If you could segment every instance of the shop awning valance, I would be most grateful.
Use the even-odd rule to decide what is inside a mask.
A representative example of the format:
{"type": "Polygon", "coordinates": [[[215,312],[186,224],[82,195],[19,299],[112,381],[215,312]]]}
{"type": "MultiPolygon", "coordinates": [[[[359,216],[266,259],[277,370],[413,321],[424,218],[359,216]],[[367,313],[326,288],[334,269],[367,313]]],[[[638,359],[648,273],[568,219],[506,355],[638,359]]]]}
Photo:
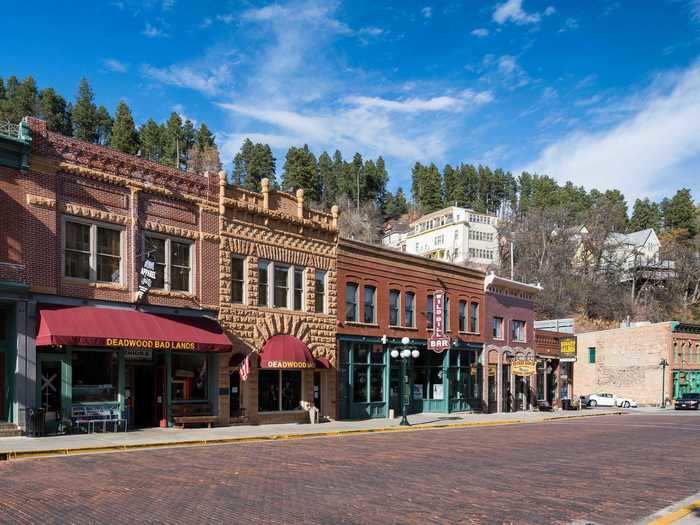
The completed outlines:
{"type": "Polygon", "coordinates": [[[202,317],[154,314],[133,310],[85,306],[73,307],[52,305],[39,307],[39,324],[36,346],[54,345],[108,347],[145,348],[157,350],[188,351],[215,351],[226,352],[232,350],[232,345],[216,320],[202,317]]]}
{"type": "Polygon", "coordinates": [[[307,346],[300,340],[294,336],[286,335],[275,335],[266,341],[261,351],[260,364],[260,368],[267,369],[300,369],[315,368],[316,364],[315,360],[307,346]]]}

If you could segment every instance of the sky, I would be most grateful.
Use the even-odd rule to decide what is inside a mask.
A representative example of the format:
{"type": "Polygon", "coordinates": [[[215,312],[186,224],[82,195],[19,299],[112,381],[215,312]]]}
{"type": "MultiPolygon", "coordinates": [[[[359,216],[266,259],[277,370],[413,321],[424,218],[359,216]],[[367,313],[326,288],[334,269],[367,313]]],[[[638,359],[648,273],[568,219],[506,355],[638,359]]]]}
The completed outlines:
{"type": "Polygon", "coordinates": [[[621,189],[630,204],[638,197],[663,198],[686,186],[700,199],[700,0],[553,0],[451,1],[308,0],[273,3],[248,1],[133,0],[86,2],[74,0],[68,8],[61,2],[9,3],[4,6],[2,77],[33,75],[40,87],[52,86],[72,100],[81,77],[89,78],[98,102],[113,111],[121,98],[129,104],[138,125],[151,117],[163,122],[172,111],[213,128],[227,169],[245,137],[272,145],[280,173],[287,147],[307,144],[317,154],[338,149],[349,159],[356,151],[367,157],[384,156],[391,178],[389,189],[410,188],[410,170],[415,161],[438,164],[480,163],[520,173],[523,169],[599,190],[621,189]]]}

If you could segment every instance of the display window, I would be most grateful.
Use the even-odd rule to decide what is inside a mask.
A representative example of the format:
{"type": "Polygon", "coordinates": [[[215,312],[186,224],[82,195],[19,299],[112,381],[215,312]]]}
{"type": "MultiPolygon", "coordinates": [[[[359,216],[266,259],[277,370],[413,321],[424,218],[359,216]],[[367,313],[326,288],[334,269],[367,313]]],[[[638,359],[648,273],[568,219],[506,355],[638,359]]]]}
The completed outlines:
{"type": "Polygon", "coordinates": [[[207,358],[206,354],[194,354],[184,355],[174,354],[172,357],[172,395],[173,401],[204,401],[208,400],[208,381],[207,358]]]}

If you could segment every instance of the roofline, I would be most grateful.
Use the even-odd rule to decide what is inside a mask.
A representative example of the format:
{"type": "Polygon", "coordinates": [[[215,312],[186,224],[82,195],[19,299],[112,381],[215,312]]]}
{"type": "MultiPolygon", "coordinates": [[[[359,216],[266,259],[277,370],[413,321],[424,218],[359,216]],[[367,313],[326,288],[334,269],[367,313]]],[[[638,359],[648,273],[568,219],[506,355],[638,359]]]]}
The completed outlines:
{"type": "Polygon", "coordinates": [[[539,284],[535,285],[521,282],[498,276],[492,272],[486,276],[484,282],[484,291],[488,291],[488,288],[493,285],[515,290],[536,294],[544,289],[539,284]]]}

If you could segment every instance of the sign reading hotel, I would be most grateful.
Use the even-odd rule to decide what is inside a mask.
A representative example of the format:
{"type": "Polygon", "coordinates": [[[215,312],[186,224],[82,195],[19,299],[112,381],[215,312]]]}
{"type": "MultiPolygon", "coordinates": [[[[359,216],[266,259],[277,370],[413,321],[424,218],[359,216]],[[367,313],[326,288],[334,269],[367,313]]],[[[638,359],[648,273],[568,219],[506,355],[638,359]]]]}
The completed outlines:
{"type": "Polygon", "coordinates": [[[137,302],[141,303],[145,298],[153,283],[156,278],[155,259],[150,255],[145,258],[141,269],[138,290],[137,302]]]}
{"type": "Polygon", "coordinates": [[[520,359],[511,361],[511,370],[513,375],[520,376],[530,376],[536,374],[536,360],[530,359],[520,359]]]}
{"type": "Polygon", "coordinates": [[[173,341],[153,340],[143,339],[121,338],[105,338],[105,346],[110,347],[135,348],[165,350],[196,350],[196,345],[194,342],[180,341],[173,341]]]}
{"type": "Polygon", "coordinates": [[[560,339],[560,362],[575,362],[577,354],[576,338],[571,337],[571,338],[560,339]]]}
{"type": "Polygon", "coordinates": [[[449,348],[450,342],[450,338],[444,334],[444,302],[445,294],[444,290],[436,290],[433,295],[433,334],[428,340],[428,349],[440,354],[445,350],[449,348]]]}

